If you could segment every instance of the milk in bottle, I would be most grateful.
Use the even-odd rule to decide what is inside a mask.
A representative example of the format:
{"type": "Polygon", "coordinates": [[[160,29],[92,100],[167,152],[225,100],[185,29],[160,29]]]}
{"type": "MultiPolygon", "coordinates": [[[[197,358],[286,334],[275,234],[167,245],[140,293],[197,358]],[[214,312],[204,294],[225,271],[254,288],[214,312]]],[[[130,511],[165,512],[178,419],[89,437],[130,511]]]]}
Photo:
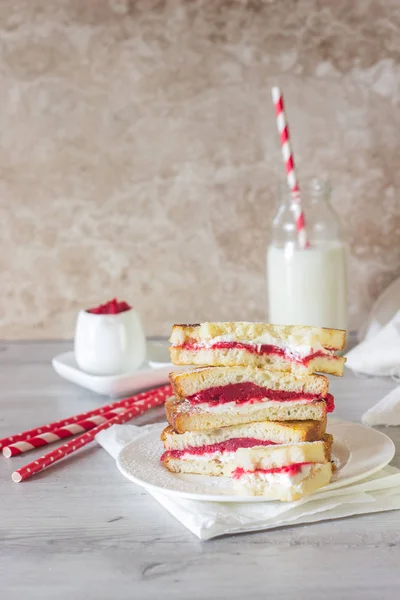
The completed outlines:
{"type": "Polygon", "coordinates": [[[269,322],[279,324],[311,325],[332,328],[346,329],[347,322],[346,249],[342,239],[339,221],[329,202],[330,190],[326,182],[314,179],[302,186],[302,203],[305,215],[307,235],[310,245],[307,249],[300,248],[297,234],[295,215],[289,190],[282,188],[278,211],[273,221],[271,234],[267,251],[267,272],[269,303],[269,322]]]}

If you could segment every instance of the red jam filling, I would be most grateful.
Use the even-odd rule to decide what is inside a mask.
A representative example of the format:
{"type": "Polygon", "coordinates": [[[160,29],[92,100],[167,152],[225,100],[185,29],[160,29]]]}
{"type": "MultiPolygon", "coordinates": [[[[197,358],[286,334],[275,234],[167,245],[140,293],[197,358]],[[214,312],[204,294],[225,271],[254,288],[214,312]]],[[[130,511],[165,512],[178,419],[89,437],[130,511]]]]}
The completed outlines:
{"type": "Polygon", "coordinates": [[[326,407],[327,413],[329,413],[333,412],[335,408],[335,404],[333,395],[331,394],[327,394],[327,395],[324,399],[326,403],[326,407]]]}
{"type": "Polygon", "coordinates": [[[259,440],[255,438],[234,438],[225,441],[213,444],[196,447],[190,446],[182,450],[168,450],[161,456],[161,460],[168,456],[168,457],[179,458],[188,453],[199,456],[200,455],[217,452],[233,452],[240,448],[247,448],[255,446],[264,446],[275,445],[274,442],[263,440],[259,440]]]}
{"type": "MultiPolygon", "coordinates": [[[[217,349],[230,349],[234,348],[239,349],[243,349],[251,353],[260,355],[267,354],[274,354],[285,357],[287,359],[306,365],[313,359],[322,356],[334,359],[337,357],[325,353],[326,351],[320,350],[302,358],[288,354],[286,349],[274,345],[264,344],[255,345],[238,342],[216,342],[210,347],[217,349]]],[[[188,350],[198,350],[203,348],[203,346],[195,342],[185,342],[182,347],[188,350]]]]}
{"type": "Polygon", "coordinates": [[[247,471],[240,467],[237,467],[232,473],[232,478],[236,479],[240,479],[243,475],[248,474],[259,474],[257,473],[266,474],[288,474],[289,476],[293,476],[297,474],[301,471],[302,467],[313,463],[305,462],[302,463],[297,463],[285,466],[268,469],[257,469],[253,471],[247,471]]]}
{"type": "Polygon", "coordinates": [[[333,395],[328,394],[323,398],[317,394],[279,390],[271,390],[255,384],[251,382],[241,382],[243,383],[231,384],[223,386],[217,386],[203,390],[186,398],[192,405],[204,403],[210,406],[232,402],[239,404],[247,403],[252,404],[266,400],[283,402],[288,401],[304,400],[310,403],[314,401],[324,400],[326,403],[327,413],[333,412],[335,407],[333,395]]]}
{"type": "Polygon", "coordinates": [[[115,298],[110,301],[104,304],[94,308],[88,309],[85,311],[94,314],[118,314],[129,310],[132,308],[127,302],[123,301],[120,302],[115,298]]]}
{"type": "Polygon", "coordinates": [[[187,400],[193,404],[201,403],[216,404],[221,404],[229,402],[235,402],[238,404],[246,402],[256,402],[261,400],[292,401],[298,399],[303,399],[311,402],[320,398],[318,394],[268,389],[250,382],[243,382],[241,383],[230,384],[223,386],[218,386],[206,389],[187,397],[187,400]]]}

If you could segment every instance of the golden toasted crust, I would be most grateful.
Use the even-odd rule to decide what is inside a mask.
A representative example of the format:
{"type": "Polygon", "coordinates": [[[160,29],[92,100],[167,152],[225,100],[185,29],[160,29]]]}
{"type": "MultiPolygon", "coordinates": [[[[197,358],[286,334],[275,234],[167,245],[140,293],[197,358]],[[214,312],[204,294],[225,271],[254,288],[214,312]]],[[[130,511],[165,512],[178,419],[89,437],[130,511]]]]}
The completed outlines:
{"type": "Polygon", "coordinates": [[[165,404],[167,420],[171,426],[176,432],[181,433],[188,431],[207,431],[223,427],[260,421],[306,421],[310,420],[317,421],[326,420],[326,402],[322,400],[305,404],[294,402],[259,402],[252,405],[246,405],[244,412],[239,409],[218,413],[194,407],[187,401],[172,398],[167,400],[165,404]]]}
{"type": "Polygon", "coordinates": [[[193,324],[189,325],[179,324],[174,325],[170,339],[171,344],[176,345],[180,345],[189,341],[208,341],[216,337],[230,335],[234,336],[236,340],[240,341],[251,340],[267,335],[282,341],[287,341],[291,336],[295,336],[298,343],[307,343],[312,335],[323,347],[335,350],[343,350],[346,340],[346,331],[342,330],[308,326],[286,325],[278,325],[256,322],[207,322],[199,324],[193,324]]]}
{"type": "Polygon", "coordinates": [[[175,433],[176,433],[173,428],[169,425],[162,431],[160,438],[163,443],[166,441],[168,435],[175,433]]]}
{"type": "Polygon", "coordinates": [[[313,358],[306,364],[293,361],[288,358],[279,355],[271,354],[266,354],[260,355],[241,348],[218,349],[212,348],[202,348],[195,350],[190,350],[185,348],[172,346],[170,349],[171,359],[174,364],[179,365],[224,366],[245,366],[256,367],[294,373],[299,376],[303,376],[317,372],[321,372],[338,376],[342,376],[346,359],[345,357],[337,356],[326,356],[313,358]]]}
{"type": "Polygon", "coordinates": [[[166,450],[182,450],[189,447],[197,447],[209,445],[226,441],[231,439],[248,437],[263,440],[267,440],[277,444],[284,444],[316,441],[322,439],[329,440],[329,435],[325,437],[326,419],[319,421],[283,421],[285,422],[271,421],[255,422],[224,427],[208,431],[191,432],[179,433],[175,432],[171,426],[166,427],[161,434],[161,438],[166,450]]]}
{"type": "Polygon", "coordinates": [[[331,455],[333,443],[333,437],[331,434],[325,433],[322,438],[325,444],[325,458],[326,462],[331,460],[331,455]]]}
{"type": "Polygon", "coordinates": [[[327,395],[329,383],[327,378],[321,375],[298,375],[294,373],[260,369],[256,367],[232,366],[234,367],[206,367],[184,372],[173,372],[168,375],[175,395],[182,399],[209,388],[247,382],[252,383],[267,389],[318,394],[322,399],[327,395]]]}

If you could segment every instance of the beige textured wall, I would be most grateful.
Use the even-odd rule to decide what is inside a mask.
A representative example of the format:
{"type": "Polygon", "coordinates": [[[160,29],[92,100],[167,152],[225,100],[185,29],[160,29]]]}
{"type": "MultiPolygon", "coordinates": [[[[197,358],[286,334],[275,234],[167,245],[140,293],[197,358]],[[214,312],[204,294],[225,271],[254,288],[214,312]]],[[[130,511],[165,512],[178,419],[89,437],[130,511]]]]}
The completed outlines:
{"type": "Polygon", "coordinates": [[[400,197],[400,3],[396,0],[267,1],[155,0],[0,0],[0,214],[2,230],[0,337],[13,338],[71,336],[77,309],[117,295],[134,303],[142,313],[148,333],[168,333],[171,322],[207,319],[266,319],[265,251],[268,225],[274,210],[274,189],[283,172],[270,98],[270,86],[278,82],[285,91],[300,177],[319,173],[330,176],[334,187],[333,203],[340,214],[350,248],[350,296],[351,326],[359,326],[377,294],[400,272],[400,197]]]}

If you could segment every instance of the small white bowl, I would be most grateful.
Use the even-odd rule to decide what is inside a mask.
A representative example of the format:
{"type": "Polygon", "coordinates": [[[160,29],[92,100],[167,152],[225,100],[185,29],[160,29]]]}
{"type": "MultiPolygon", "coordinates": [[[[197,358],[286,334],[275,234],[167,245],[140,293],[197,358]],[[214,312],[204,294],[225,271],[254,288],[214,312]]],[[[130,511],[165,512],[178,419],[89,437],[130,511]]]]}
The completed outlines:
{"type": "Polygon", "coordinates": [[[146,359],[146,341],[140,318],[136,310],[132,308],[126,311],[116,314],[96,314],[81,310],[78,315],[75,334],[74,348],[76,363],[81,370],[92,375],[113,375],[121,373],[131,372],[139,368],[146,359]]]}

